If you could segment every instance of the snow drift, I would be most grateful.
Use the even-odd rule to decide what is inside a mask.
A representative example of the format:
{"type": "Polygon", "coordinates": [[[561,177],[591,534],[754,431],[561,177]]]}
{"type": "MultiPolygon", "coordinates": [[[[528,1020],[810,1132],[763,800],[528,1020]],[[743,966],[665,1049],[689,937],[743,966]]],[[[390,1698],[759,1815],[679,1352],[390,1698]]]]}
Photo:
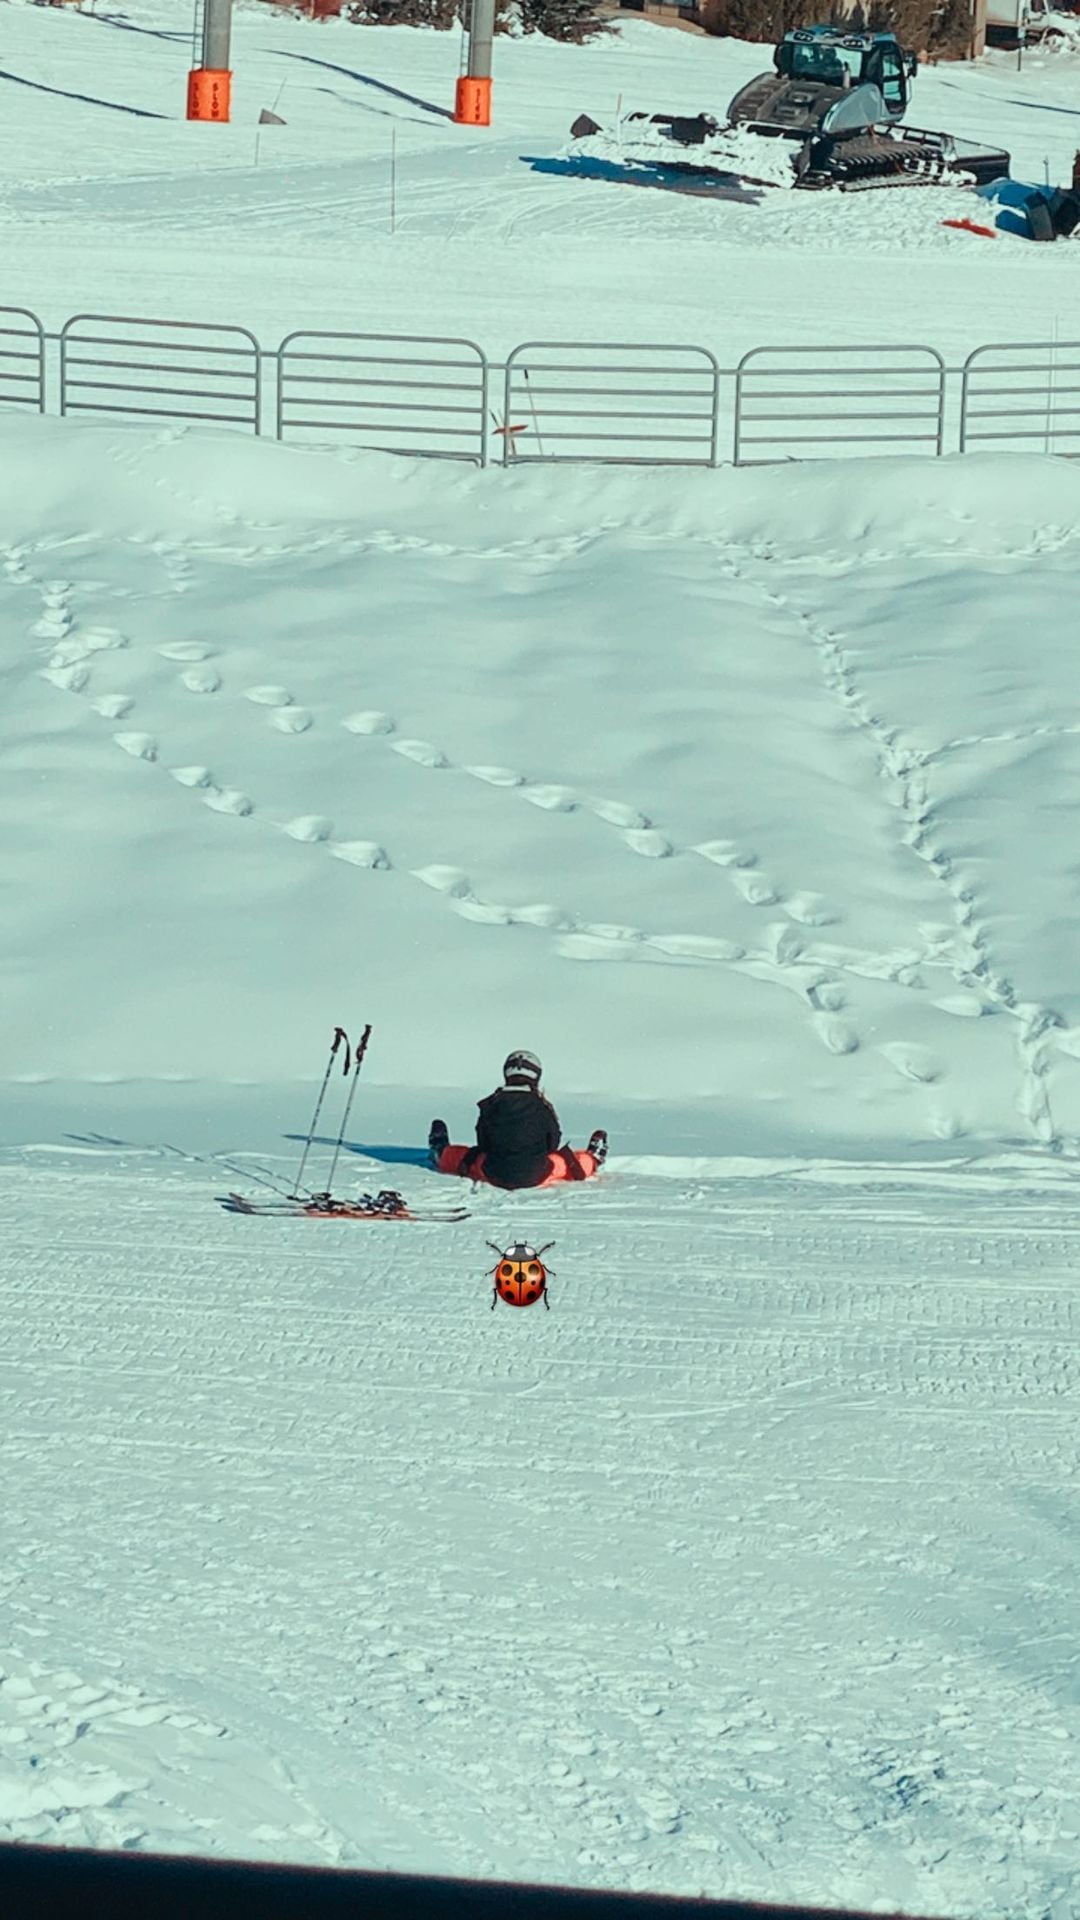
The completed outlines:
{"type": "Polygon", "coordinates": [[[955,1139],[1059,1145],[1080,1127],[1074,798],[1078,745],[1073,632],[1080,478],[1040,458],[849,464],[757,473],[469,472],[381,457],[300,452],[213,434],[3,421],[3,716],[8,903],[3,922],[7,1074],[22,1081],[277,1082],[309,1076],[335,1017],[373,1019],[371,1082],[417,1090],[413,1138],[423,1138],[432,1088],[483,1091],[509,1044],[537,1048],[554,1091],[658,1109],[646,1148],[664,1145],[664,1107],[705,1112],[699,1151],[906,1150],[955,1139]]]}

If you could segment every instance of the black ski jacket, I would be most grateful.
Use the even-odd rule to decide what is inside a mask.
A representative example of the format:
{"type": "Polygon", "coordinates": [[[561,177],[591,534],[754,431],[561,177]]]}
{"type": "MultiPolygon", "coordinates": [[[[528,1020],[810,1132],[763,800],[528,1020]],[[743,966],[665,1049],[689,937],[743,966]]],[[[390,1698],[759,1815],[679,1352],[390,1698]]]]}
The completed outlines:
{"type": "Polygon", "coordinates": [[[544,1095],[526,1088],[503,1087],[480,1101],[477,1125],[477,1147],[485,1156],[485,1176],[494,1184],[508,1189],[535,1186],[543,1180],[548,1170],[548,1157],[560,1144],[560,1124],[555,1111],[544,1095]]]}

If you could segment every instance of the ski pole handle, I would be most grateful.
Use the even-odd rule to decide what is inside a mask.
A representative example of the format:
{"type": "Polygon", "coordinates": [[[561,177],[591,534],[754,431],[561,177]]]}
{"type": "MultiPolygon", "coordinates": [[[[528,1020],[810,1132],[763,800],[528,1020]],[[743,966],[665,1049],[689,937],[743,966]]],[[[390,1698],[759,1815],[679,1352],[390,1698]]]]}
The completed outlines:
{"type": "Polygon", "coordinates": [[[350,1046],[346,1030],[336,1025],[324,1076],[305,1144],[294,1186],[294,1192],[298,1197],[303,1191],[302,1184],[307,1162],[332,1072],[335,1058],[343,1042],[345,1047],[344,1073],[348,1074],[350,1062],[350,1046]]]}
{"type": "Polygon", "coordinates": [[[367,1023],[353,1051],[353,1069],[351,1083],[346,1101],[340,1129],[331,1164],[327,1184],[328,1191],[332,1186],[358,1081],[359,1073],[372,1031],[371,1023],[367,1023]]]}

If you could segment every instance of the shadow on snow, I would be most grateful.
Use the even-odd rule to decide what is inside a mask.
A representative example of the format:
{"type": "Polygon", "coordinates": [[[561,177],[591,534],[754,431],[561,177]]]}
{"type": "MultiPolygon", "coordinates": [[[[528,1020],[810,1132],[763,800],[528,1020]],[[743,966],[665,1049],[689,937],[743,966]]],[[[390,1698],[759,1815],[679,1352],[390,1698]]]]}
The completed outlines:
{"type": "Polygon", "coordinates": [[[734,175],[719,173],[705,175],[692,169],[683,169],[672,163],[636,163],[632,166],[593,156],[576,156],[560,158],[520,155],[521,160],[536,173],[549,176],[659,189],[663,191],[751,204],[758,204],[764,196],[761,190],[747,187],[734,175]]]}

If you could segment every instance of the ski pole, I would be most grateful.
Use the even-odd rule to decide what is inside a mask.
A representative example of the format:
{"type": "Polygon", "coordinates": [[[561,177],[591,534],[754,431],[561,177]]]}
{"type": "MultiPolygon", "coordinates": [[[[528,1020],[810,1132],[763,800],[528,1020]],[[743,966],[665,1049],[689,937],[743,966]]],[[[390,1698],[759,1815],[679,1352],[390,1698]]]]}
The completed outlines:
{"type": "Polygon", "coordinates": [[[365,1027],[353,1055],[353,1075],[331,1164],[326,1190],[328,1194],[332,1191],[333,1180],[355,1094],[360,1069],[365,1054],[372,1029],[369,1022],[365,1027]]]}
{"type": "Polygon", "coordinates": [[[536,408],[527,368],[523,368],[524,377],[529,399],[529,403],[538,445],[541,456],[545,457],[536,408]]]}
{"type": "Polygon", "coordinates": [[[343,1071],[346,1075],[349,1070],[349,1041],[344,1029],[339,1026],[335,1028],[326,1070],[315,1108],[294,1186],[294,1193],[299,1196],[306,1164],[326,1093],[336,1055],[342,1042],[345,1044],[345,1057],[343,1071]]]}

